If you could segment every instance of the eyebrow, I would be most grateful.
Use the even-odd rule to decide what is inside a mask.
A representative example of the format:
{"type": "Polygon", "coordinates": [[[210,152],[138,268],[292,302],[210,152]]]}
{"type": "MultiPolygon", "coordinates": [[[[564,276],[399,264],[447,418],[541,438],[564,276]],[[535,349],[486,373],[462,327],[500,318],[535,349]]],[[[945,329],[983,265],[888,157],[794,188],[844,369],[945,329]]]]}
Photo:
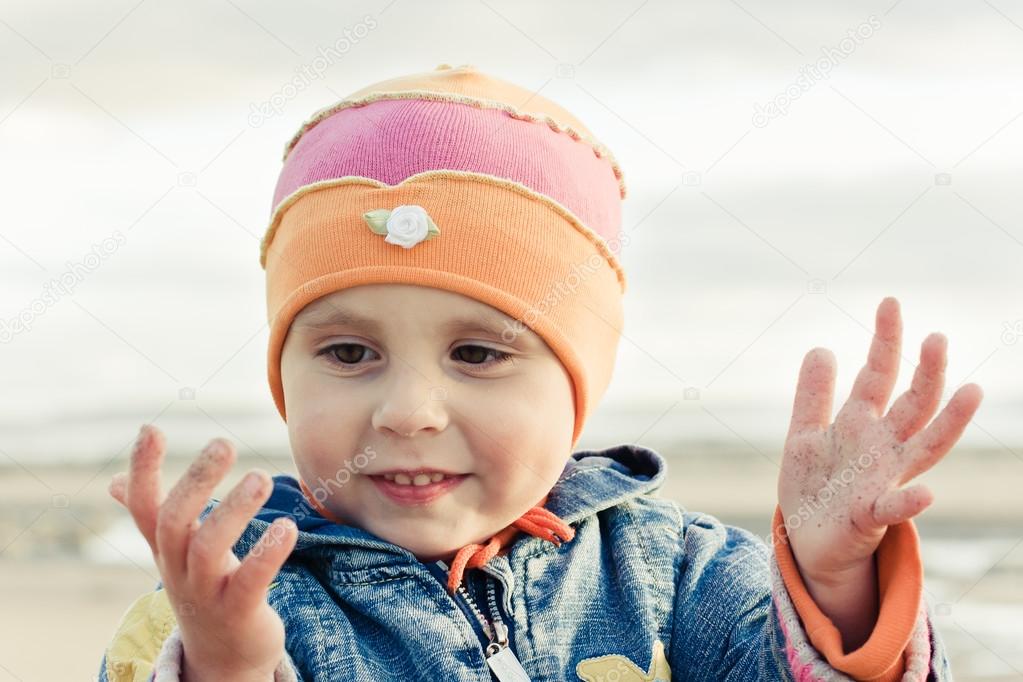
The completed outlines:
{"type": "MultiPolygon", "coordinates": [[[[379,335],[381,331],[381,323],[373,318],[345,309],[333,308],[307,314],[295,322],[295,326],[311,329],[324,329],[336,327],[358,328],[379,335]]],[[[489,333],[500,337],[506,329],[515,327],[514,323],[503,317],[478,311],[447,320],[441,328],[444,333],[455,333],[478,332],[489,333]]]]}

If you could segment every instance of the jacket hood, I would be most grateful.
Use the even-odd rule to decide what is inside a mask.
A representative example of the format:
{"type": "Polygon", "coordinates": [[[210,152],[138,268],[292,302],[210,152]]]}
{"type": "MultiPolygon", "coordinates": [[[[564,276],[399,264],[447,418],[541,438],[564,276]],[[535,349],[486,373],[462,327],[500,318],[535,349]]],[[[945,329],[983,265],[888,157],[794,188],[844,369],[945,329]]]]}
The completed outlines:
{"type": "MultiPolygon", "coordinates": [[[[638,496],[653,493],[662,486],[666,473],[665,459],[656,451],[637,445],[620,445],[601,450],[584,450],[573,453],[549,494],[546,508],[569,524],[638,496]]],[[[300,531],[293,553],[300,552],[337,551],[342,545],[389,553],[396,560],[418,562],[414,554],[363,529],[334,523],[323,517],[306,500],[295,477],[284,474],[273,476],[274,486],[270,497],[250,523],[235,546],[235,551],[240,557],[248,552],[273,520],[282,516],[291,516],[300,531]]],[[[544,542],[537,538],[520,538],[520,541],[544,542]]],[[[351,568],[369,568],[368,564],[362,563],[351,568]]],[[[204,517],[212,508],[212,504],[203,513],[204,517]]],[[[349,558],[354,559],[359,553],[352,553],[349,558]]]]}

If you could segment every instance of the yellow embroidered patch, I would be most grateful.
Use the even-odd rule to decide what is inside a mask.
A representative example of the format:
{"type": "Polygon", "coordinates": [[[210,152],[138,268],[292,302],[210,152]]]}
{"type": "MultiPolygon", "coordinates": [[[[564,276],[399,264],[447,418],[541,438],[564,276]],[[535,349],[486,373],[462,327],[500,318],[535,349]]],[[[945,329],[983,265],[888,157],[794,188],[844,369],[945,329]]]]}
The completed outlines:
{"type": "Polygon", "coordinates": [[[623,655],[608,655],[584,659],[577,664],[576,671],[579,679],[585,682],[604,682],[608,680],[617,680],[621,682],[671,682],[671,671],[664,652],[664,645],[659,639],[654,642],[649,670],[645,673],[632,661],[623,655]]]}
{"type": "Polygon", "coordinates": [[[144,682],[148,680],[163,643],[175,626],[176,620],[165,592],[161,589],[144,595],[133,602],[125,612],[106,652],[106,670],[108,682],[144,682]]]}

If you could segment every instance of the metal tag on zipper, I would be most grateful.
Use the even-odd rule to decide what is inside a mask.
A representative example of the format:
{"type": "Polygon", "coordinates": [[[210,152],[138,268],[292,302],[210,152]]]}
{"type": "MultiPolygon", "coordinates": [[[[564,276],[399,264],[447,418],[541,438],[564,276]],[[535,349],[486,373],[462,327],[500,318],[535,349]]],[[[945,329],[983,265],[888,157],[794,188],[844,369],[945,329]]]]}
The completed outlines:
{"type": "Polygon", "coordinates": [[[485,650],[486,660],[493,673],[500,682],[530,682],[530,678],[511,649],[508,645],[508,635],[507,628],[502,621],[495,621],[493,625],[494,629],[494,638],[485,650]]]}
{"type": "Polygon", "coordinates": [[[488,647],[486,660],[495,677],[501,682],[531,682],[529,677],[512,650],[508,647],[494,643],[488,647]]]}

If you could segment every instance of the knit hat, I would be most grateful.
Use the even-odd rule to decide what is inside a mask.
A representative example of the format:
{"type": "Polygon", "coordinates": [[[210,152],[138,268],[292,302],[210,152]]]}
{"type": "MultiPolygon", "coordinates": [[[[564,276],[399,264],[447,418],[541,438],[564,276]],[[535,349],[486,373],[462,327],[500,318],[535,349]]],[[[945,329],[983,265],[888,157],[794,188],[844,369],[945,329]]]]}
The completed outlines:
{"type": "MultiPolygon", "coordinates": [[[[572,114],[546,98],[465,65],[454,68],[445,64],[432,71],[399,77],[370,85],[315,113],[288,142],[274,196],[270,223],[261,245],[260,263],[265,268],[269,324],[268,375],[272,396],[283,419],[287,420],[280,366],[283,345],[293,318],[309,303],[332,292],[364,284],[401,283],[438,288],[468,296],[496,308],[542,338],[565,367],[572,381],[575,416],[572,447],[577,444],[585,421],[610,383],[623,321],[622,299],[627,283],[618,258],[624,180],[615,158],[572,114]]],[[[516,522],[523,531],[541,535],[567,529],[557,518],[547,518],[545,530],[531,532],[521,521],[541,507],[537,506],[516,522]]]]}

